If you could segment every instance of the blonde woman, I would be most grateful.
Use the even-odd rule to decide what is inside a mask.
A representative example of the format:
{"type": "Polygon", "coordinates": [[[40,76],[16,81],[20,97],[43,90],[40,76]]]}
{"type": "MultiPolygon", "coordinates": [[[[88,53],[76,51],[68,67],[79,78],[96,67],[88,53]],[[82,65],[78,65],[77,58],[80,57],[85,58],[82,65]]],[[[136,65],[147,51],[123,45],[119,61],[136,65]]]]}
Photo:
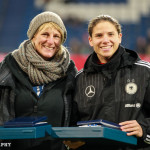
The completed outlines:
{"type": "MultiPolygon", "coordinates": [[[[72,60],[70,60],[70,56],[68,51],[62,44],[65,42],[67,35],[66,29],[60,17],[56,14],[52,12],[43,12],[33,18],[29,26],[27,34],[29,39],[21,43],[18,49],[7,55],[4,60],[1,64],[0,73],[0,116],[0,124],[3,125],[3,123],[11,119],[16,117],[29,116],[47,116],[47,122],[54,127],[61,126],[68,126],[70,118],[70,112],[74,77],[76,73],[76,68],[72,60]]],[[[11,149],[16,150],[30,150],[28,149],[35,150],[33,149],[39,150],[43,149],[54,150],[60,150],[62,146],[61,142],[57,140],[51,140],[49,136],[41,139],[29,140],[17,140],[11,141],[11,149]]]]}

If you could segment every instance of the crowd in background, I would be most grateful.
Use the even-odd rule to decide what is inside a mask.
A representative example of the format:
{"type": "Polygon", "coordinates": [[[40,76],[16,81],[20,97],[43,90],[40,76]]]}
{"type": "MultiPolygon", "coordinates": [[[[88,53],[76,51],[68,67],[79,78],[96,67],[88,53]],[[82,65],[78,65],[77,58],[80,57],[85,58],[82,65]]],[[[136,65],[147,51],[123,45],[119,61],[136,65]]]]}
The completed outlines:
{"type": "Polygon", "coordinates": [[[150,57],[150,27],[147,31],[147,36],[146,37],[140,36],[138,36],[136,40],[138,42],[136,43],[137,45],[136,44],[137,48],[136,48],[138,53],[143,54],[149,55],[150,57]]]}
{"type": "MultiPolygon", "coordinates": [[[[38,11],[39,14],[39,11],[44,11],[45,5],[46,7],[49,3],[58,1],[58,2],[66,4],[75,3],[79,2],[79,0],[35,0],[27,2],[25,2],[24,6],[30,4],[30,7],[26,6],[26,8],[22,9],[22,13],[18,13],[17,9],[12,13],[4,9],[5,8],[9,10],[10,10],[11,4],[11,0],[9,3],[3,0],[0,0],[0,2],[4,2],[7,7],[3,7],[3,12],[5,11],[5,15],[3,15],[3,23],[1,19],[0,28],[0,52],[3,53],[7,53],[11,51],[12,49],[16,49],[17,48],[20,41],[26,39],[26,34],[25,32],[27,28],[24,23],[25,21],[29,23],[30,16],[35,16],[38,11]],[[34,9],[32,8],[30,3],[34,3],[33,4],[34,9]],[[20,17],[22,20],[18,21],[20,17]],[[4,19],[4,17],[5,16],[8,18],[4,19]],[[8,42],[5,42],[7,38],[8,42]],[[12,31],[14,30],[19,30],[17,31],[12,31]],[[8,25],[11,24],[11,27],[8,25]],[[11,22],[11,18],[13,18],[12,20],[11,22]],[[14,23],[12,26],[12,22],[14,23]],[[21,16],[19,17],[20,14],[21,16]]],[[[92,50],[90,46],[89,45],[88,38],[87,25],[89,20],[86,21],[78,18],[74,16],[70,15],[67,19],[63,19],[67,29],[67,34],[68,36],[65,45],[69,50],[71,54],[88,54],[92,52],[92,50]]],[[[131,27],[134,29],[129,29],[130,27],[130,23],[129,21],[127,25],[126,23],[125,25],[121,22],[123,30],[123,34],[126,38],[123,37],[123,41],[122,44],[123,46],[138,52],[138,53],[143,54],[150,55],[150,19],[147,18],[147,21],[143,22],[143,19],[139,20],[138,24],[138,28],[135,23],[135,28],[131,27]],[[146,23],[146,27],[145,29],[145,25],[146,23]]],[[[122,2],[125,6],[128,1],[122,0],[122,2]]],[[[104,3],[104,0],[99,1],[104,3]]],[[[113,1],[116,5],[115,0],[113,1]]],[[[142,14],[140,17],[143,18],[142,14]]],[[[58,13],[60,16],[62,15],[58,13]]],[[[95,2],[96,0],[92,1],[95,2]]],[[[149,17],[150,15],[148,16],[145,17],[149,17]]],[[[111,0],[109,0],[110,3],[111,0]]],[[[109,2],[108,5],[110,4],[109,2]]]]}

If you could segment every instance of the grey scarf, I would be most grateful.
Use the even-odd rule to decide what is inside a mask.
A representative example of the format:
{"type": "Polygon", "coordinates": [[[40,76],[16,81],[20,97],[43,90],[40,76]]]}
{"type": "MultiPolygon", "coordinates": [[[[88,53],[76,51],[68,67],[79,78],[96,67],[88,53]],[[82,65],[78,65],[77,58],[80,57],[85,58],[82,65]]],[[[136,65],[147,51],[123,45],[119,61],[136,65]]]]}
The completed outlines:
{"type": "Polygon", "coordinates": [[[63,52],[62,53],[59,57],[56,57],[56,55],[49,61],[45,61],[36,51],[33,47],[33,46],[30,40],[26,40],[20,44],[19,49],[14,50],[12,53],[12,55],[15,59],[23,71],[28,74],[29,78],[30,78],[31,82],[37,85],[47,84],[48,83],[56,80],[62,77],[64,77],[70,62],[70,56],[68,50],[64,47],[62,47],[63,52]]]}

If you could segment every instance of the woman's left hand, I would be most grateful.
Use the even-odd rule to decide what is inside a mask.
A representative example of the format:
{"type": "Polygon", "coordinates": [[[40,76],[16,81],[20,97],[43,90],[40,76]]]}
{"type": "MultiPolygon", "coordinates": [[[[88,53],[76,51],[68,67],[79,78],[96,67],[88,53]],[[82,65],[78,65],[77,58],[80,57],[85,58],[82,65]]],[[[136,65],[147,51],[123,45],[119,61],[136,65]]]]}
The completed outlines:
{"type": "Polygon", "coordinates": [[[134,135],[138,137],[142,137],[143,135],[143,131],[141,127],[137,121],[136,120],[133,120],[129,121],[125,121],[118,124],[121,125],[121,130],[129,133],[126,134],[129,136],[130,136],[134,135]]]}

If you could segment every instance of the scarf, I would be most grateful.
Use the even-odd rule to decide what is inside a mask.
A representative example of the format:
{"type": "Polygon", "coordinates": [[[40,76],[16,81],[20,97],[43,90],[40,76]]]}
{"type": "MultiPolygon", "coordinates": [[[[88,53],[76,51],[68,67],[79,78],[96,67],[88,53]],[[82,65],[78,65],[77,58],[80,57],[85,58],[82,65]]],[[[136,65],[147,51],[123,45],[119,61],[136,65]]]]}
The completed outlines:
{"type": "Polygon", "coordinates": [[[26,40],[20,44],[19,48],[13,51],[12,54],[12,55],[20,67],[29,77],[29,78],[33,84],[38,85],[48,84],[49,82],[56,81],[56,80],[61,78],[64,77],[69,65],[70,61],[70,56],[68,50],[64,47],[62,47],[62,51],[63,51],[61,55],[59,55],[59,57],[55,55],[51,60],[47,61],[42,58],[36,51],[33,46],[30,40],[26,40]]]}

